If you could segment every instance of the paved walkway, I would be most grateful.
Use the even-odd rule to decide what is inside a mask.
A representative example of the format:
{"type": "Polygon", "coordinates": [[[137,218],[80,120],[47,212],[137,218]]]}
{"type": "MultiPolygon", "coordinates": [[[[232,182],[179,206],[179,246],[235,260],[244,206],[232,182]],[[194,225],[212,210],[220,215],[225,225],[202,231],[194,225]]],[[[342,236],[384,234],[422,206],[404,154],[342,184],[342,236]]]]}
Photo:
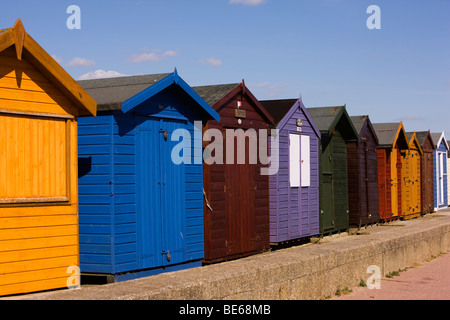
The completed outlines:
{"type": "Polygon", "coordinates": [[[426,262],[402,272],[397,276],[392,276],[392,278],[382,278],[381,283],[381,289],[370,289],[366,287],[362,287],[352,288],[352,293],[332,298],[332,300],[450,300],[450,253],[426,262]]]}

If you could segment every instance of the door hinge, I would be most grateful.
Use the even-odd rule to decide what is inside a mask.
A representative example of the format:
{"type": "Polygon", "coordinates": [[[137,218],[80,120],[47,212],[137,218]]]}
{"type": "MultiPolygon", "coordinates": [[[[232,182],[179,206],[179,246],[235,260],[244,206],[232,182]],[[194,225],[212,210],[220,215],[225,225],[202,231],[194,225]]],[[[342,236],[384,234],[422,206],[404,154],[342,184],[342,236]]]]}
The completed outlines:
{"type": "Polygon", "coordinates": [[[110,196],[114,196],[114,182],[112,181],[109,182],[110,186],[110,196]]]}

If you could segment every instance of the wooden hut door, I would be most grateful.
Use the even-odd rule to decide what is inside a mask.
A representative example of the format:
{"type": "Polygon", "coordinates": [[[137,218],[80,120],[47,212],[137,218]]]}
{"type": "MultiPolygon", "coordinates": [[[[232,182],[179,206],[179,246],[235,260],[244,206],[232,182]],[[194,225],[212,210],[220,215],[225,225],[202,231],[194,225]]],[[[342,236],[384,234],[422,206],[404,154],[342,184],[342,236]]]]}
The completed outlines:
{"type": "Polygon", "coordinates": [[[433,173],[433,157],[432,152],[425,152],[423,156],[423,160],[421,170],[422,183],[421,187],[423,194],[423,204],[422,202],[423,213],[431,213],[434,207],[433,203],[434,199],[433,173]]]}
{"type": "Polygon", "coordinates": [[[438,154],[437,161],[437,193],[438,205],[443,205],[444,203],[444,153],[438,151],[437,156],[438,154]]]}
{"type": "Polygon", "coordinates": [[[320,199],[321,207],[320,212],[321,224],[323,231],[334,228],[334,209],[333,202],[334,204],[333,189],[333,171],[331,145],[329,144],[325,150],[322,155],[322,185],[320,189],[320,199]]]}
{"type": "Polygon", "coordinates": [[[412,193],[412,173],[411,168],[412,164],[410,151],[405,151],[407,152],[402,153],[402,183],[401,196],[402,210],[404,215],[407,215],[411,213],[412,196],[411,191],[412,193]]]}
{"type": "MultiPolygon", "coordinates": [[[[255,205],[256,197],[256,189],[255,176],[258,166],[249,162],[248,148],[246,148],[245,164],[237,164],[237,142],[234,145],[234,164],[225,164],[225,183],[226,205],[226,240],[225,245],[227,249],[227,255],[236,255],[256,250],[257,246],[256,231],[256,210],[255,205]]],[[[226,150],[224,150],[225,158],[226,160],[226,150]]]]}
{"type": "Polygon", "coordinates": [[[185,197],[184,193],[185,189],[185,164],[175,165],[171,158],[172,149],[180,142],[171,142],[171,135],[176,129],[186,127],[185,123],[174,120],[160,119],[143,118],[137,130],[137,167],[138,201],[139,205],[137,221],[139,233],[138,238],[140,268],[148,268],[169,265],[184,262],[185,244],[183,235],[184,227],[185,197]]]}
{"type": "Polygon", "coordinates": [[[397,160],[398,154],[397,150],[395,147],[391,152],[390,158],[391,172],[391,209],[393,217],[398,216],[398,177],[397,173],[398,171],[397,166],[398,158],[397,160]]]}
{"type": "Polygon", "coordinates": [[[411,209],[412,213],[418,213],[421,211],[420,202],[420,195],[421,197],[420,190],[421,183],[420,172],[420,155],[417,149],[411,152],[411,160],[410,158],[411,164],[411,209]]]}

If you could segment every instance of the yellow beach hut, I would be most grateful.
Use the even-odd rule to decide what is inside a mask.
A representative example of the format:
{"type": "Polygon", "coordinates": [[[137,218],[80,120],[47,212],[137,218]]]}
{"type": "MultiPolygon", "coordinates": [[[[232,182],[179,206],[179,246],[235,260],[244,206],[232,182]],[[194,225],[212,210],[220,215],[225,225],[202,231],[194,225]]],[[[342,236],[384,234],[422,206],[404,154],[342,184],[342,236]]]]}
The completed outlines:
{"type": "Polygon", "coordinates": [[[0,248],[0,296],[54,289],[78,284],[76,271],[79,265],[78,200],[77,118],[81,115],[96,115],[97,104],[67,72],[27,33],[19,19],[12,28],[0,29],[0,248]]]}

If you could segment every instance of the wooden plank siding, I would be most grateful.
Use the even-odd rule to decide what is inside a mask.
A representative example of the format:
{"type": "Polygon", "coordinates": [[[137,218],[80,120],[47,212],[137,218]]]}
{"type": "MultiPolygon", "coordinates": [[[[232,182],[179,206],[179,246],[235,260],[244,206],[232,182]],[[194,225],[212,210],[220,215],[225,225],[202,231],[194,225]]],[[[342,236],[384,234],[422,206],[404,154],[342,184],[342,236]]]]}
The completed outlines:
{"type": "Polygon", "coordinates": [[[349,224],[352,226],[363,226],[372,223],[376,223],[379,221],[378,194],[378,162],[377,153],[378,141],[374,132],[371,128],[370,119],[367,117],[351,117],[353,121],[358,121],[359,137],[357,143],[347,143],[348,182],[349,186],[349,224]],[[359,124],[363,121],[362,125],[359,124]]]}
{"type": "Polygon", "coordinates": [[[29,36],[19,18],[13,27],[0,34],[0,173],[0,258],[0,296],[34,292],[79,285],[77,281],[68,283],[72,275],[79,280],[77,272],[79,264],[78,193],[77,116],[82,113],[95,115],[97,106],[95,102],[55,60],[29,36]]]}
{"type": "Polygon", "coordinates": [[[433,162],[434,144],[430,133],[429,131],[421,134],[425,136],[421,145],[423,153],[421,157],[421,166],[420,170],[421,174],[421,194],[422,214],[426,214],[434,212],[434,177],[433,162]]]}
{"type": "Polygon", "coordinates": [[[447,162],[446,160],[448,153],[447,145],[445,141],[445,137],[441,137],[440,141],[435,141],[436,147],[434,151],[434,192],[435,196],[434,203],[435,210],[439,210],[447,207],[449,203],[448,200],[448,178],[447,180],[448,173],[447,162]],[[442,167],[441,164],[440,158],[442,158],[442,167]]]}
{"type": "MultiPolygon", "coordinates": [[[[289,105],[296,110],[292,113],[290,109],[287,115],[288,119],[283,118],[282,122],[278,123],[277,128],[279,130],[279,169],[277,174],[269,176],[270,196],[269,207],[270,205],[270,243],[277,243],[309,237],[319,234],[319,148],[320,140],[317,133],[314,129],[312,124],[306,114],[306,109],[299,107],[300,102],[294,101],[289,105]],[[310,182],[309,186],[294,187],[290,187],[289,172],[289,134],[296,134],[310,137],[309,155],[310,161],[310,182]],[[298,130],[297,119],[302,119],[303,123],[300,133],[298,130]]],[[[262,101],[263,106],[269,107],[278,101],[262,101]]],[[[271,145],[270,153],[277,151],[271,145]]]]}
{"type": "Polygon", "coordinates": [[[13,50],[9,49],[0,55],[0,134],[0,169],[3,173],[0,177],[0,295],[23,293],[60,287],[65,287],[68,277],[67,268],[72,265],[79,266],[78,248],[77,181],[77,124],[74,120],[75,109],[61,93],[26,60],[19,61],[11,57],[13,50]]]}
{"type": "Polygon", "coordinates": [[[423,153],[421,148],[414,133],[409,143],[410,145],[409,150],[402,151],[402,176],[400,182],[402,190],[402,210],[400,211],[403,219],[411,219],[420,216],[422,212],[421,197],[421,174],[420,169],[421,161],[421,157],[423,153]]]}
{"type": "Polygon", "coordinates": [[[81,272],[85,274],[111,275],[115,282],[200,265],[204,254],[203,199],[203,174],[202,159],[197,158],[203,142],[198,140],[202,130],[195,131],[194,122],[209,119],[205,112],[205,103],[189,95],[187,85],[176,73],[171,74],[125,77],[113,79],[91,80],[81,82],[103,105],[97,117],[80,117],[79,143],[80,155],[80,210],[80,230],[81,272]],[[178,130],[183,130],[191,136],[190,153],[187,163],[176,163],[171,154],[179,143],[175,137],[178,130]],[[124,101],[139,101],[128,112],[124,111],[124,101]],[[113,102],[109,99],[119,91],[113,102]]]}
{"type": "MultiPolygon", "coordinates": [[[[226,163],[226,146],[229,141],[226,134],[227,130],[268,129],[268,122],[262,113],[255,106],[255,99],[247,89],[243,92],[244,84],[236,86],[235,90],[224,93],[222,100],[211,106],[220,114],[220,123],[214,120],[208,121],[204,128],[204,132],[209,129],[217,129],[222,133],[224,150],[223,156],[224,164],[203,165],[203,170],[205,195],[210,207],[205,204],[204,209],[205,243],[205,254],[204,263],[211,263],[243,257],[262,252],[270,247],[269,238],[269,177],[261,175],[261,170],[264,166],[258,160],[256,164],[249,164],[249,139],[246,139],[245,155],[245,164],[237,164],[236,139],[234,145],[234,154],[235,160],[234,164],[226,163]],[[240,110],[245,110],[246,118],[239,123],[235,113],[239,101],[240,110]]],[[[198,93],[207,101],[207,97],[200,92],[198,93]]],[[[251,141],[257,144],[259,141],[251,141]]]]}
{"type": "Polygon", "coordinates": [[[388,149],[377,149],[378,175],[378,185],[379,207],[379,215],[381,220],[385,220],[391,218],[391,185],[390,176],[391,178],[390,169],[391,169],[390,162],[390,157],[388,153],[388,149]]]}

